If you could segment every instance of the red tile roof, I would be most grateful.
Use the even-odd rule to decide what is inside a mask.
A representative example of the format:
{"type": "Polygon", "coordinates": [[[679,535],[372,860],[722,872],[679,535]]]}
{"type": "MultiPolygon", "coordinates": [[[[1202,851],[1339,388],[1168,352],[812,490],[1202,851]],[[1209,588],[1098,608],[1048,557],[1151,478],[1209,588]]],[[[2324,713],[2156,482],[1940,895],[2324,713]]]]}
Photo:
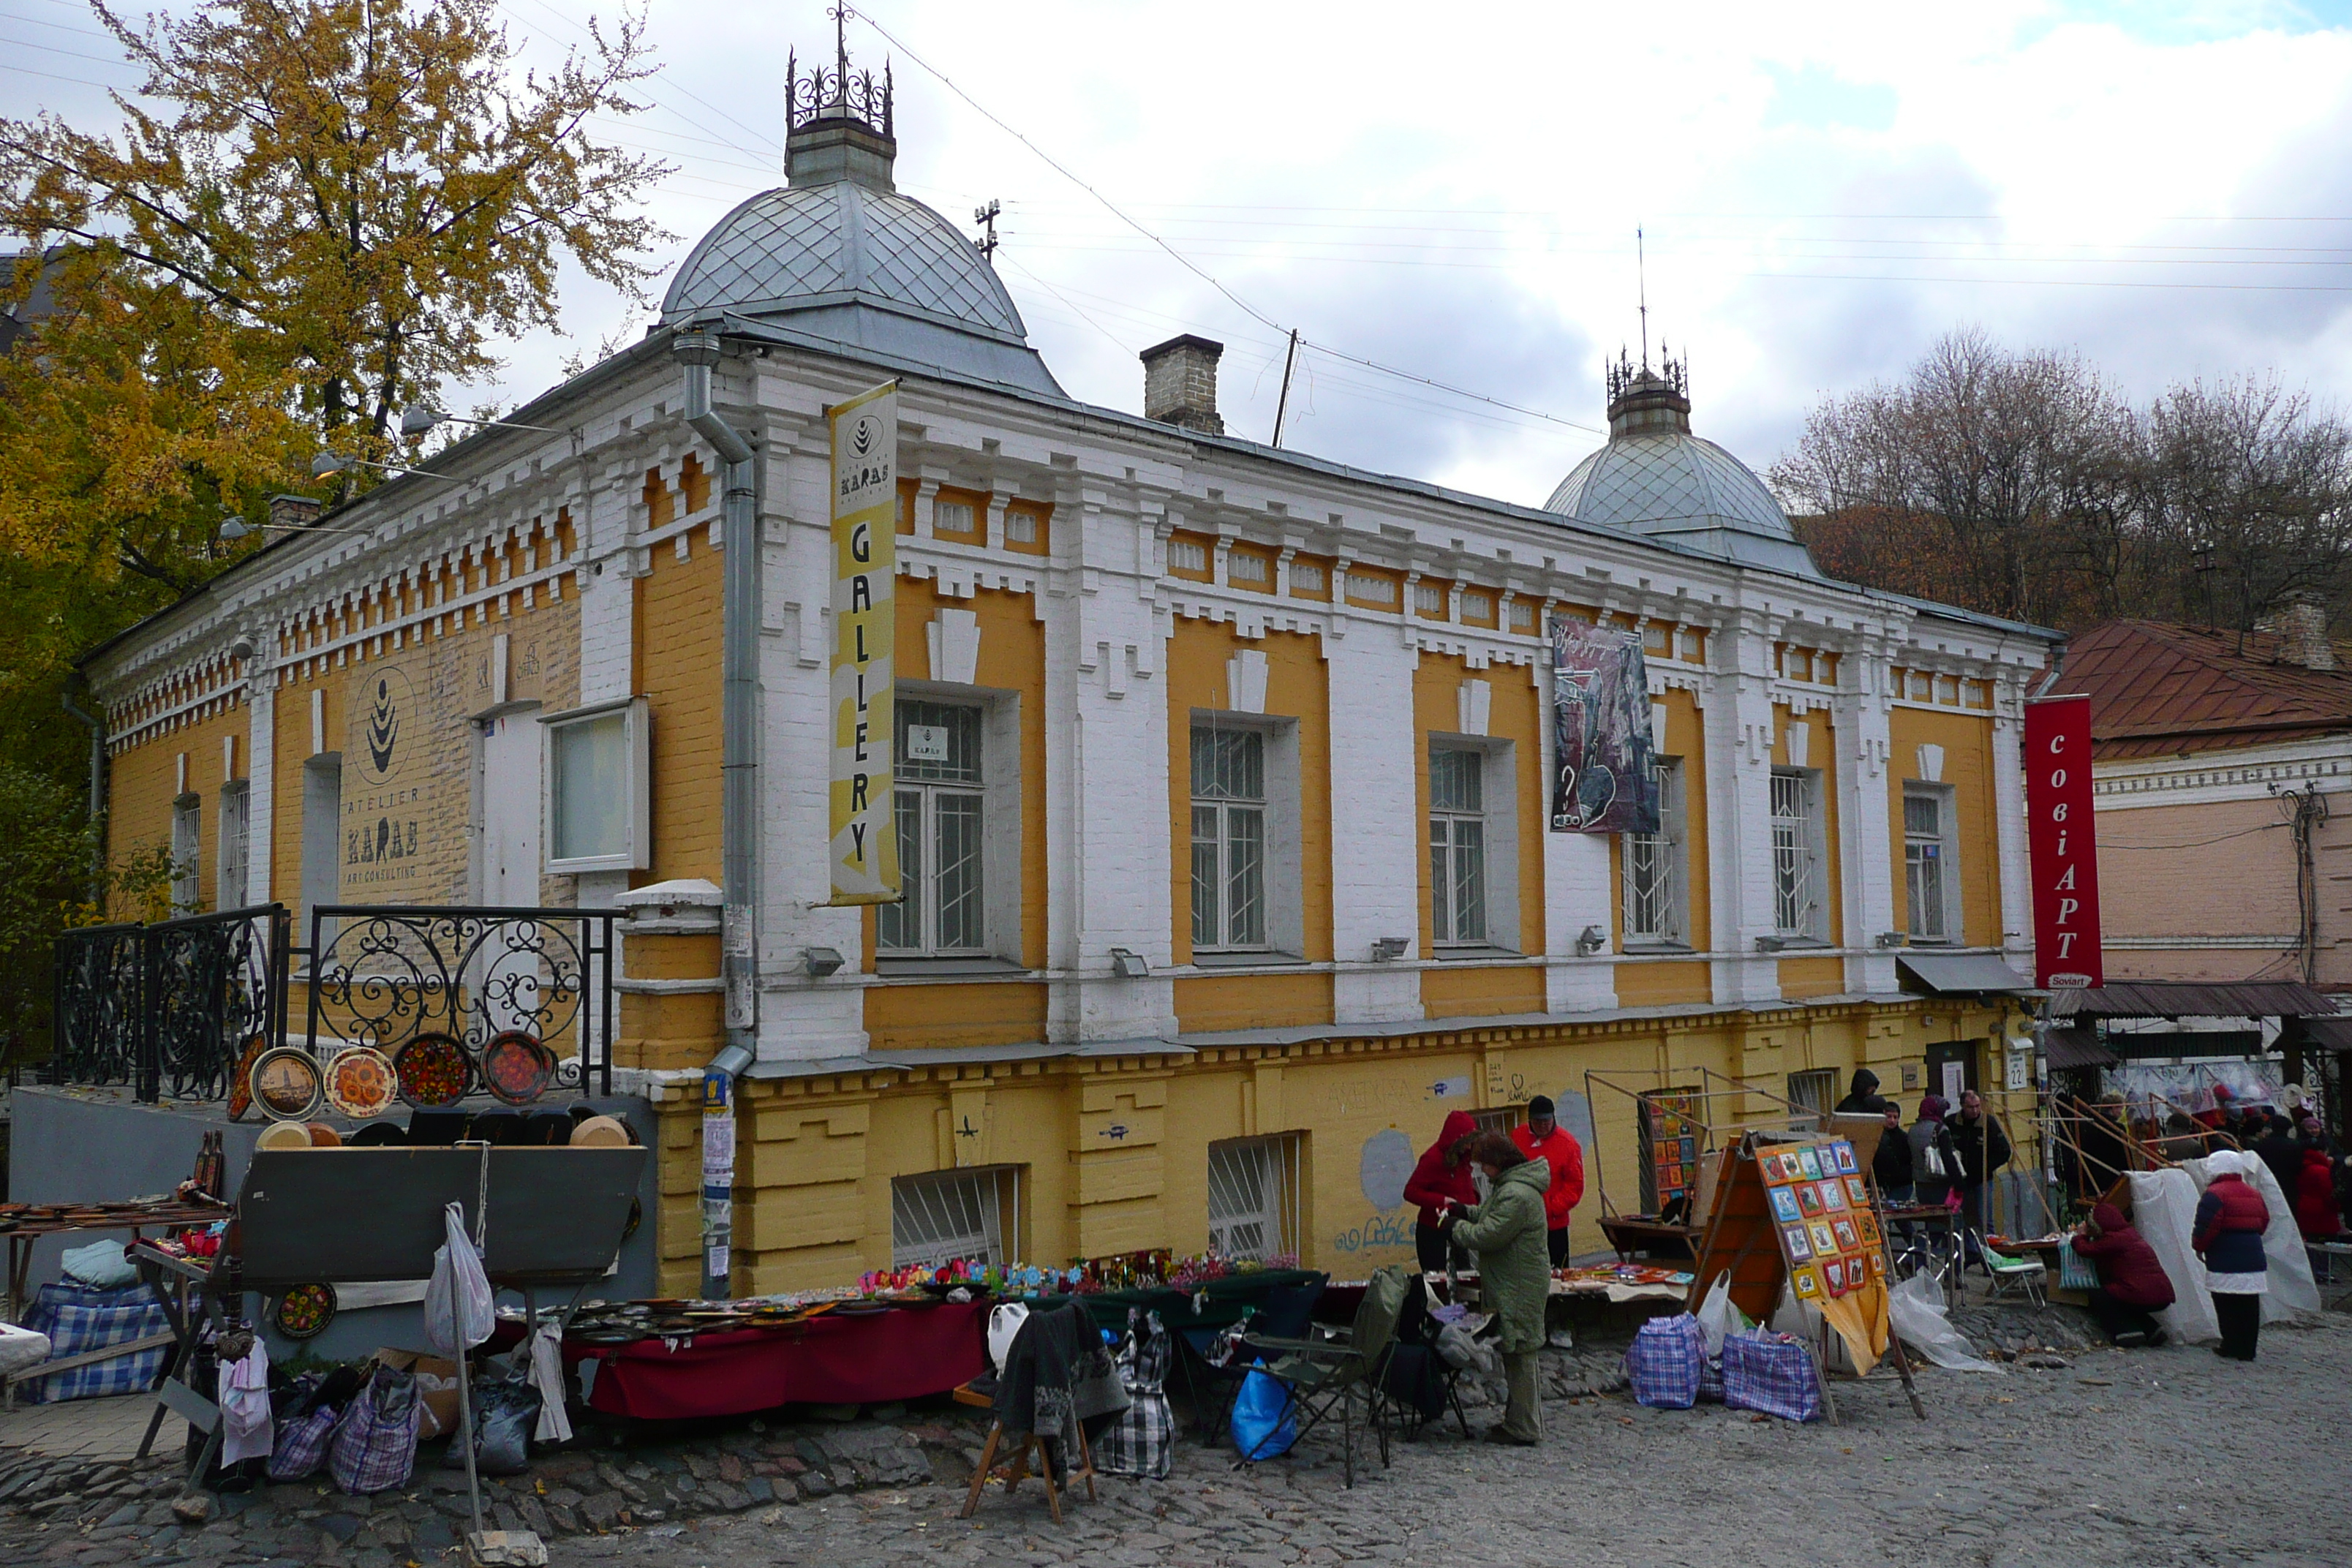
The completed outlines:
{"type": "Polygon", "coordinates": [[[2284,639],[2274,634],[2191,627],[2125,619],[2099,626],[2071,642],[2055,692],[2084,692],[2092,698],[2094,755],[2103,762],[2252,746],[2352,730],[2352,650],[2338,647],[2342,668],[2321,671],[2288,661],[2282,655],[2284,639]]]}

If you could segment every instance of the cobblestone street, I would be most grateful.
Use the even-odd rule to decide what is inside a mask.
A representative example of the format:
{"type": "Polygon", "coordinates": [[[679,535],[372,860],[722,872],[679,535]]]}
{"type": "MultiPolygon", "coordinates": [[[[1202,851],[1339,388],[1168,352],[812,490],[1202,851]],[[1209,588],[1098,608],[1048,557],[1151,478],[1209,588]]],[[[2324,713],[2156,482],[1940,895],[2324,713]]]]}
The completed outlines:
{"type": "MultiPolygon", "coordinates": [[[[1914,1420],[1891,1376],[1837,1385],[1843,1425],[1796,1426],[1705,1405],[1691,1412],[1645,1411],[1619,1393],[1550,1400],[1546,1447],[1531,1452],[1464,1442],[1451,1426],[1342,1485],[1336,1447],[1311,1442],[1298,1455],[1234,1473],[1223,1452],[1183,1442],[1168,1482],[1103,1479],[1097,1500],[1071,1500],[1057,1528],[1034,1481],[1009,1499],[992,1485],[972,1521],[957,1519],[980,1429],[961,1412],[929,1410],[850,1423],[736,1424],[712,1433],[642,1435],[625,1448],[551,1454],[528,1477],[489,1489],[495,1521],[548,1534],[551,1568],[606,1563],[718,1568],[804,1563],[847,1568],[897,1562],[1255,1564],[1345,1563],[1814,1564],[1833,1554],[1933,1564],[2341,1564],[2352,1551],[2352,1409],[2340,1395],[2352,1368],[2352,1325],[2333,1314],[2316,1327],[2271,1330],[2252,1367],[2221,1362],[2205,1349],[2068,1352],[2063,1368],[2015,1365],[2000,1376],[1924,1371],[1930,1422],[1914,1420]]],[[[97,1473],[84,1487],[0,1519],[0,1562],[112,1564],[310,1563],[322,1568],[391,1568],[450,1561],[464,1518],[463,1483],[426,1448],[410,1489],[365,1500],[304,1484],[226,1497],[211,1522],[189,1527],[173,1520],[168,1471],[97,1473]]],[[[1555,1370],[1596,1363],[1597,1346],[1555,1370]]]]}

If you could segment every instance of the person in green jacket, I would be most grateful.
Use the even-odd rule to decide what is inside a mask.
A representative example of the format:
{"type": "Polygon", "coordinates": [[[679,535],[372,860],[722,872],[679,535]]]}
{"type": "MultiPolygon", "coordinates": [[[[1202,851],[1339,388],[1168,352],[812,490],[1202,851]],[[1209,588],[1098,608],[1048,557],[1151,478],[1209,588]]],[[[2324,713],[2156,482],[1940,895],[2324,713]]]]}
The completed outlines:
{"type": "Polygon", "coordinates": [[[1551,1179],[1548,1160],[1528,1158],[1505,1134],[1490,1132],[1478,1139],[1469,1156],[1487,1175],[1489,1196],[1476,1206],[1454,1205],[1449,1211],[1450,1241],[1475,1252],[1485,1305],[1500,1318],[1499,1347],[1509,1393],[1505,1417],[1485,1434],[1488,1440],[1530,1447],[1541,1441],[1538,1352],[1545,1342],[1545,1316],[1550,1277],[1545,1199],[1551,1179]]]}

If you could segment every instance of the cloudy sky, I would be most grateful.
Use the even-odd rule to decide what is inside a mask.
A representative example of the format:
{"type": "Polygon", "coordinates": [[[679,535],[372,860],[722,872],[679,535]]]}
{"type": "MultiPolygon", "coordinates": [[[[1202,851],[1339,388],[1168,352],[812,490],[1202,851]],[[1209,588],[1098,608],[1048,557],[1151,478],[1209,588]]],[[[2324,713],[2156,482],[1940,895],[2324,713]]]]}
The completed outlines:
{"type": "MultiPolygon", "coordinates": [[[[1533,503],[1600,437],[1601,358],[1637,337],[1634,230],[1646,232],[1651,335],[1689,353],[1697,426],[1761,468],[1790,444],[1817,398],[1900,374],[1940,332],[1973,323],[2016,345],[2075,347],[2137,395],[2181,379],[2269,373],[2351,403],[2352,5],[2231,2],[2069,6],[1995,0],[1933,7],[1853,4],[1424,5],[876,0],[848,28],[854,64],[896,68],[900,186],[966,228],[981,202],[1001,201],[999,267],[1049,365],[1075,396],[1139,409],[1139,349],[1188,330],[1225,342],[1223,413],[1235,433],[1265,438],[1273,423],[1286,330],[1306,340],[1285,445],[1533,503]]],[[[780,181],[784,55],[831,52],[833,28],[817,0],[734,6],[653,0],[648,29],[663,64],[643,115],[602,129],[677,165],[656,197],[668,267],[735,202],[780,181]]],[[[78,0],[0,0],[0,114],[52,109],[94,130],[117,118],[94,84],[133,80],[78,0]]],[[[650,310],[575,279],[564,300],[573,341],[515,343],[502,384],[478,394],[513,400],[545,386],[572,352],[638,331],[650,310]]],[[[590,0],[502,0],[525,64],[580,44],[590,0]]]]}

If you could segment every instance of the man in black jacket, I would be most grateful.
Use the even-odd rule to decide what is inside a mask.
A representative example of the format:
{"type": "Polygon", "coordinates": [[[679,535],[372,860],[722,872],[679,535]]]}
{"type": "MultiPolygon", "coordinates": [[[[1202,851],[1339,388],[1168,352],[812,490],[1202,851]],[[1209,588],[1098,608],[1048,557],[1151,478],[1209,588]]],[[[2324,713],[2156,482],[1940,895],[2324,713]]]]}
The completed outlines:
{"type": "MultiPolygon", "coordinates": [[[[1899,1106],[1892,1100],[1885,1100],[1885,1125],[1873,1158],[1872,1172],[1883,1205],[1889,1209],[1909,1207],[1916,1203],[1913,1149],[1902,1122],[1899,1106]]],[[[1906,1246],[1915,1229],[1911,1221],[1899,1222],[1895,1228],[1906,1246]]]]}
{"type": "Polygon", "coordinates": [[[1959,1113],[1949,1128],[1961,1169],[1958,1184],[1961,1191],[1964,1223],[1970,1230],[1981,1232],[1983,1226],[1983,1187],[1992,1175],[2011,1158],[2011,1145],[1996,1120],[1988,1111],[1979,1092],[1970,1089],[1962,1092],[1959,1113]]]}
{"type": "Polygon", "coordinates": [[[1875,1114],[1885,1111],[1890,1102],[1877,1093],[1880,1083],[1878,1077],[1868,1068],[1857,1068],[1852,1076],[1849,1094],[1833,1108],[1836,1113],[1875,1114]]]}

